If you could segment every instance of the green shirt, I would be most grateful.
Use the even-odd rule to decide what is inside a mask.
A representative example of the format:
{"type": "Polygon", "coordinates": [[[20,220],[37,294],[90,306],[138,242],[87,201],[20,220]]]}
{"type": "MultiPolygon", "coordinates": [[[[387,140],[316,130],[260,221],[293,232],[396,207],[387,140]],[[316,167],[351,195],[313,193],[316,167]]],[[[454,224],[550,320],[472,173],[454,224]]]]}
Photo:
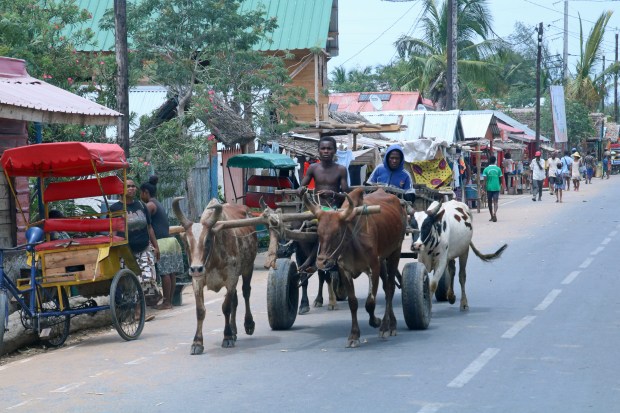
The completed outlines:
{"type": "Polygon", "coordinates": [[[496,165],[490,165],[483,170],[483,174],[486,178],[486,187],[487,191],[500,191],[501,187],[500,182],[500,177],[502,176],[502,172],[500,168],[496,165]]]}

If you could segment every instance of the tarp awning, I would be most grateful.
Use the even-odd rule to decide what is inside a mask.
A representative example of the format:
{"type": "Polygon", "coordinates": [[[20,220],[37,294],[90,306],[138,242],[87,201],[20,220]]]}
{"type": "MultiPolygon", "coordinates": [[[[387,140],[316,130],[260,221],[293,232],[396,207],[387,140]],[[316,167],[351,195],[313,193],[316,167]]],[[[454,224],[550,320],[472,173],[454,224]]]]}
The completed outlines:
{"type": "Polygon", "coordinates": [[[250,168],[286,169],[293,169],[297,167],[297,163],[287,155],[275,153],[256,153],[252,154],[242,154],[236,155],[228,159],[227,167],[250,168]]]}
{"type": "Polygon", "coordinates": [[[60,142],[58,143],[46,143],[24,146],[5,150],[0,159],[0,164],[8,176],[16,176],[47,177],[52,176],[65,177],[90,175],[96,172],[104,172],[127,168],[128,164],[123,149],[116,144],[73,142],[60,142]]]}

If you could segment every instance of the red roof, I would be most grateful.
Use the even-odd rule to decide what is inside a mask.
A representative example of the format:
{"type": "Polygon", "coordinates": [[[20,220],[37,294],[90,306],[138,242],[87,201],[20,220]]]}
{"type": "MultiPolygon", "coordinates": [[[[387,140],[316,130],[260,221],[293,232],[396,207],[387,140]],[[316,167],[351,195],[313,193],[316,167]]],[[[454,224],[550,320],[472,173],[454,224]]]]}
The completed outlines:
{"type": "Polygon", "coordinates": [[[104,172],[127,168],[128,166],[123,149],[117,144],[85,143],[81,142],[61,142],[59,143],[46,143],[24,146],[5,150],[0,159],[0,164],[8,176],[30,176],[34,177],[45,176],[54,176],[65,177],[90,175],[94,173],[96,168],[97,172],[104,172]]]}
{"type": "Polygon", "coordinates": [[[419,92],[354,92],[350,93],[331,93],[329,97],[329,103],[331,111],[360,113],[361,112],[383,111],[398,110],[417,110],[419,104],[423,104],[423,100],[419,92]],[[374,95],[378,98],[371,98],[377,102],[374,106],[370,97],[374,95]],[[380,106],[380,109],[376,109],[375,106],[380,106]]]}
{"type": "Polygon", "coordinates": [[[51,123],[112,125],[121,114],[111,109],[35,78],[28,75],[23,60],[4,57],[0,57],[0,118],[51,123]]]}
{"type": "Polygon", "coordinates": [[[497,122],[497,127],[498,125],[499,129],[514,133],[524,133],[524,131],[513,127],[503,123],[499,122],[497,122]]]}

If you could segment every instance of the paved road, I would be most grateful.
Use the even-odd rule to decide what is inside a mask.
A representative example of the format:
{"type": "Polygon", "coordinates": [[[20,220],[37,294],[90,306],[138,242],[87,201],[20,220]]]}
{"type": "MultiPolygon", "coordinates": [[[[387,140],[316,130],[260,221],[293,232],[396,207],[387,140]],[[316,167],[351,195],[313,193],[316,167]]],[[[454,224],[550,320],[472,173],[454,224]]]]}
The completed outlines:
{"type": "MultiPolygon", "coordinates": [[[[620,401],[617,349],[620,338],[618,255],[620,248],[620,230],[618,178],[583,186],[582,192],[568,192],[562,205],[545,192],[543,202],[532,202],[528,195],[502,197],[497,223],[488,222],[489,212],[475,213],[475,245],[484,252],[491,252],[504,242],[511,244],[499,261],[484,264],[471,253],[468,265],[468,294],[470,311],[461,313],[456,305],[433,302],[433,317],[428,331],[407,331],[402,314],[398,290],[395,299],[400,335],[383,341],[369,325],[361,302],[359,313],[363,344],[357,349],[344,348],[351,321],[346,303],[339,303],[340,310],[313,309],[309,315],[299,316],[290,331],[271,331],[267,322],[265,293],[266,271],[255,271],[252,306],[257,325],[253,337],[240,333],[235,349],[222,349],[221,294],[206,293],[205,355],[189,356],[189,349],[195,326],[192,296],[184,296],[185,304],[147,324],[139,341],[123,342],[114,331],[79,344],[0,366],[0,410],[23,412],[45,410],[55,412],[172,412],[251,412],[382,411],[432,413],[527,412],[615,412],[620,401]]],[[[367,282],[364,275],[355,282],[359,299],[364,300],[367,282]]],[[[317,285],[313,279],[312,299],[317,285]]]]}

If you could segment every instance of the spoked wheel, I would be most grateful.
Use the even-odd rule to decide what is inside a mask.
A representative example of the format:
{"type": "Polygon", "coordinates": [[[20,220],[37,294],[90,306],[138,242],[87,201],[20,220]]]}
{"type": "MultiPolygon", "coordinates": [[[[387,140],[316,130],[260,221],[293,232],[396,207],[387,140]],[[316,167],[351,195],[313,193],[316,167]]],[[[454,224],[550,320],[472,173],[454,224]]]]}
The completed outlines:
{"type": "Polygon", "coordinates": [[[43,288],[39,289],[39,299],[41,303],[41,316],[40,320],[41,342],[48,347],[59,347],[64,344],[69,334],[70,328],[70,315],[57,315],[46,317],[45,312],[57,312],[69,308],[69,303],[67,294],[64,288],[60,288],[60,298],[58,295],[58,290],[55,286],[49,288],[43,288]]]}
{"type": "Polygon", "coordinates": [[[402,274],[402,287],[401,292],[402,304],[405,321],[409,329],[418,330],[423,330],[427,328],[430,323],[431,315],[431,298],[428,274],[424,265],[418,262],[407,263],[404,268],[402,274]]]}
{"type": "Polygon", "coordinates": [[[2,354],[3,346],[3,339],[5,331],[7,318],[8,314],[8,301],[7,292],[3,290],[0,290],[0,355],[2,354]]]}
{"type": "Polygon", "coordinates": [[[134,340],[139,337],[144,327],[146,308],[144,293],[141,287],[139,280],[133,272],[127,269],[121,269],[114,277],[110,289],[110,308],[113,324],[120,336],[126,340],[134,340]]]}
{"type": "Polygon", "coordinates": [[[449,289],[450,279],[447,267],[442,277],[439,281],[437,288],[435,292],[435,297],[438,302],[444,302],[448,301],[447,294],[449,289]]]}
{"type": "Polygon", "coordinates": [[[267,306],[268,318],[270,326],[273,330],[287,330],[294,324],[296,317],[299,304],[299,296],[298,283],[299,277],[296,262],[286,258],[276,259],[276,269],[269,270],[267,292],[267,306]]]}

